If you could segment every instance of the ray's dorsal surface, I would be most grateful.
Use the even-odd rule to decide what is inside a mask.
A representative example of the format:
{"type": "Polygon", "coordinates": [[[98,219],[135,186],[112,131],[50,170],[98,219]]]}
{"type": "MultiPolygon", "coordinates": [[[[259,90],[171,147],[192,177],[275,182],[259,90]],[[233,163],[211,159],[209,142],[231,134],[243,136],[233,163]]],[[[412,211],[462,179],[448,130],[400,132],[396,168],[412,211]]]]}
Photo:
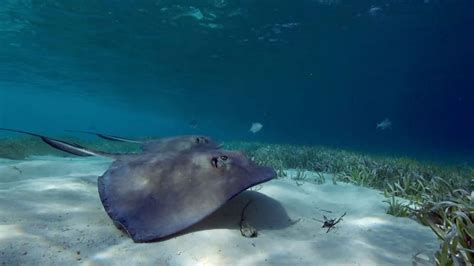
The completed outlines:
{"type": "Polygon", "coordinates": [[[207,150],[218,149],[220,148],[220,145],[207,136],[193,135],[186,135],[184,136],[170,137],[157,140],[153,140],[143,143],[142,148],[143,152],[150,152],[173,151],[181,151],[193,149],[207,150]]]}
{"type": "Polygon", "coordinates": [[[175,151],[179,151],[197,148],[202,149],[216,149],[220,148],[220,145],[210,138],[206,136],[198,135],[189,135],[170,137],[158,139],[148,140],[138,140],[126,138],[118,136],[111,135],[95,132],[76,130],[67,130],[68,132],[72,132],[96,135],[101,138],[106,140],[141,144],[141,148],[143,152],[152,152],[175,151]]]}
{"type": "Polygon", "coordinates": [[[198,222],[219,208],[236,195],[250,187],[270,180],[277,175],[272,168],[257,165],[238,152],[219,150],[193,150],[188,152],[171,152],[156,154],[147,154],[128,160],[120,160],[115,162],[103,176],[99,177],[99,192],[103,205],[110,217],[132,237],[135,242],[146,242],[160,239],[174,234],[198,222]]]}

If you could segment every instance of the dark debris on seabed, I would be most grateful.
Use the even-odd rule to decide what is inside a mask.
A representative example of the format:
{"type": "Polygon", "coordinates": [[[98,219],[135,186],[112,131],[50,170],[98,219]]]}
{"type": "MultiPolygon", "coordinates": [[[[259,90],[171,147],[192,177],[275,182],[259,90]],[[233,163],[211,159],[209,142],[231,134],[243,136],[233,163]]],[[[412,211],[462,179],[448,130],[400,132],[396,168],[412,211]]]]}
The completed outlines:
{"type": "Polygon", "coordinates": [[[329,233],[332,229],[336,228],[336,225],[342,221],[344,216],[346,215],[346,212],[343,212],[345,213],[338,218],[327,218],[324,214],[323,217],[324,220],[321,220],[313,218],[313,220],[323,223],[322,228],[328,228],[326,232],[327,233],[329,233]]]}
{"type": "Polygon", "coordinates": [[[258,232],[253,226],[249,224],[245,217],[245,212],[246,210],[252,202],[253,201],[249,201],[244,207],[242,210],[241,215],[240,221],[239,223],[241,235],[248,238],[253,238],[258,236],[258,232]]]}

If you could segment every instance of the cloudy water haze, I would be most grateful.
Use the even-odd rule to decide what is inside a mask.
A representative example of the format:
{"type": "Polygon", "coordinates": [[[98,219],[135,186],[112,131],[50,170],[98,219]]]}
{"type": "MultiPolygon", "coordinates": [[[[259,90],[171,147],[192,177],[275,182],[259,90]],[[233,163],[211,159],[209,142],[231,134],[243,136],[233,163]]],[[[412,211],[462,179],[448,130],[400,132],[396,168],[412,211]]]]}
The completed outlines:
{"type": "Polygon", "coordinates": [[[467,0],[446,1],[440,0],[411,1],[407,0],[354,1],[304,0],[300,1],[276,0],[114,1],[2,0],[0,7],[0,126],[61,135],[64,129],[86,129],[127,136],[165,136],[200,132],[221,140],[240,140],[282,143],[322,145],[377,153],[406,155],[435,160],[472,162],[474,145],[474,15],[474,2],[467,0]],[[392,122],[391,129],[377,131],[377,124],[386,118],[392,122]],[[257,134],[249,133],[249,126],[257,121],[265,127],[257,134]]]}

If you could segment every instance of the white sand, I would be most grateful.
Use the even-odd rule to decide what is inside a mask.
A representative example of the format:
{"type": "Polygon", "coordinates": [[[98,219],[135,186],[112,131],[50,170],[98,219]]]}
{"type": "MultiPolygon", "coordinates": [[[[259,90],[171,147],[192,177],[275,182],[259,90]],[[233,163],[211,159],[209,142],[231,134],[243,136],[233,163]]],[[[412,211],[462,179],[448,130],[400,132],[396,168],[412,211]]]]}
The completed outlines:
{"type": "Polygon", "coordinates": [[[97,177],[107,169],[110,161],[102,159],[40,157],[25,161],[0,160],[0,265],[34,264],[49,265],[68,265],[78,263],[88,265],[108,265],[112,264],[129,265],[282,265],[411,265],[414,255],[420,252],[431,256],[439,244],[431,230],[408,218],[397,218],[385,214],[386,205],[380,192],[343,183],[318,185],[309,182],[299,187],[290,178],[268,182],[257,192],[248,190],[184,234],[162,242],[138,244],[116,229],[103,209],[98,196],[96,184],[97,177]],[[253,200],[247,211],[247,220],[260,231],[258,238],[245,238],[241,236],[238,225],[241,210],[249,199],[253,200]],[[346,211],[347,215],[334,231],[327,233],[314,218],[322,220],[322,214],[334,219],[346,211]]]}

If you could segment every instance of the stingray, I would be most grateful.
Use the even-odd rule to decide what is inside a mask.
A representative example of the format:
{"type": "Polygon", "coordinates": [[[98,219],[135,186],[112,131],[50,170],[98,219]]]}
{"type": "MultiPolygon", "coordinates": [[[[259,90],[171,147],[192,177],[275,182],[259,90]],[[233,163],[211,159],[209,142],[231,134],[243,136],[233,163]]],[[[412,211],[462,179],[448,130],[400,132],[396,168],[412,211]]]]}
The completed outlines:
{"type": "Polygon", "coordinates": [[[205,218],[241,192],[253,186],[270,180],[276,177],[276,172],[272,168],[258,165],[239,152],[223,150],[214,148],[191,147],[186,149],[171,149],[163,148],[158,152],[145,151],[141,153],[129,154],[115,154],[93,151],[79,145],[29,132],[7,129],[1,129],[33,135],[38,137],[54,148],[80,156],[107,156],[116,159],[102,176],[98,177],[98,186],[99,196],[105,210],[116,226],[128,233],[134,242],[146,242],[160,240],[167,238],[180,232],[205,218]]]}
{"type": "Polygon", "coordinates": [[[199,148],[206,149],[217,149],[221,147],[221,146],[209,137],[200,135],[189,135],[170,137],[158,139],[144,140],[131,139],[118,136],[110,135],[96,132],[76,130],[66,130],[69,132],[74,132],[95,135],[103,139],[111,141],[124,142],[140,144],[142,152],[153,152],[168,151],[172,150],[176,151],[183,150],[199,148]]]}

